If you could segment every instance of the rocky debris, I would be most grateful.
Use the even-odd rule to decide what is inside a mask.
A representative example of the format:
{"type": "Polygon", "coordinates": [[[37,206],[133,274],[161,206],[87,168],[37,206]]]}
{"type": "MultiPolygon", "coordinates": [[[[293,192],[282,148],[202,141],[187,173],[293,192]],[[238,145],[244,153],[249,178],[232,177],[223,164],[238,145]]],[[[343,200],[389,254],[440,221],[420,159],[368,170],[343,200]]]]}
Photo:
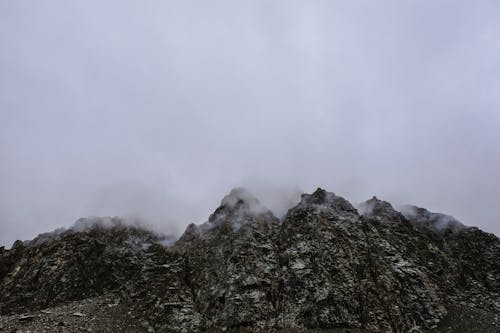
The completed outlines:
{"type": "Polygon", "coordinates": [[[31,320],[36,317],[35,315],[21,314],[18,319],[20,320],[18,321],[26,321],[31,320]]]}
{"type": "Polygon", "coordinates": [[[100,296],[72,302],[48,309],[43,312],[40,311],[27,314],[31,320],[23,321],[17,321],[18,315],[6,315],[0,316],[0,332],[65,332],[69,333],[76,332],[129,332],[144,333],[148,332],[134,316],[133,310],[121,304],[114,307],[108,307],[107,305],[114,302],[115,296],[110,294],[100,296]],[[85,316],[74,316],[73,313],[85,313],[85,316]]]}
{"type": "Polygon", "coordinates": [[[448,315],[439,323],[438,327],[432,332],[437,333],[452,333],[457,332],[480,333],[500,333],[500,314],[496,312],[487,311],[460,306],[450,306],[448,310],[448,315]]]}
{"type": "MultiPolygon", "coordinates": [[[[322,189],[302,196],[301,201],[280,220],[244,189],[235,189],[224,199],[205,224],[188,226],[184,234],[170,246],[165,246],[160,236],[140,228],[127,226],[118,219],[101,222],[83,220],[79,225],[83,227],[47,235],[30,242],[16,242],[11,250],[0,249],[0,313],[26,313],[61,304],[45,312],[31,312],[35,317],[28,322],[39,323],[42,317],[58,318],[61,307],[70,306],[63,319],[50,321],[57,327],[72,327],[74,321],[101,320],[103,327],[111,327],[115,319],[103,319],[109,312],[119,318],[127,317],[130,332],[176,332],[284,330],[288,332],[310,329],[318,331],[328,329],[332,332],[472,332],[452,323],[459,312],[473,323],[482,318],[476,327],[488,327],[489,332],[497,332],[500,303],[500,240],[493,235],[458,224],[448,218],[444,226],[439,223],[445,215],[419,210],[414,214],[400,213],[388,203],[375,197],[354,208],[347,200],[322,189]],[[76,308],[79,303],[89,305],[76,308]]],[[[2,317],[2,325],[20,325],[11,315],[2,317]]]]}

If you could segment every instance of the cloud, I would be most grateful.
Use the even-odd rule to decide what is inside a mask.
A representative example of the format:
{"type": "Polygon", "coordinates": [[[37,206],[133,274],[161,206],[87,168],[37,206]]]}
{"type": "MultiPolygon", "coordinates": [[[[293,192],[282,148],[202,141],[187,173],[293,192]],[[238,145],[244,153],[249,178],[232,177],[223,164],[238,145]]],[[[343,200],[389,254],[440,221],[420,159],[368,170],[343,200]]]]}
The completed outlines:
{"type": "Polygon", "coordinates": [[[392,1],[239,2],[217,1],[209,3],[152,1],[145,3],[122,1],[73,3],[55,0],[49,4],[34,2],[4,2],[0,4],[0,198],[0,244],[28,238],[46,230],[70,225],[81,216],[108,215],[138,215],[167,230],[181,231],[190,222],[202,223],[233,187],[247,187],[260,198],[251,184],[262,184],[263,204],[270,207],[274,204],[286,211],[286,204],[266,201],[280,201],[272,188],[298,188],[308,192],[320,186],[358,203],[374,195],[394,203],[408,203],[451,214],[467,224],[500,233],[496,215],[500,184],[499,129],[500,121],[500,54],[498,2],[422,1],[399,3],[392,1]]]}

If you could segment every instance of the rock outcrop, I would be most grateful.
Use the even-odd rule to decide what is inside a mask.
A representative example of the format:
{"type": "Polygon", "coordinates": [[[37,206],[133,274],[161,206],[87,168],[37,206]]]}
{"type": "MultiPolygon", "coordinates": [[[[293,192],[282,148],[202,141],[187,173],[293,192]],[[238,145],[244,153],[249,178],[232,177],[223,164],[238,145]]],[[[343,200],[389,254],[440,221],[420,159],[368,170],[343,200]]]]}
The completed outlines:
{"type": "Polygon", "coordinates": [[[212,330],[275,329],[305,328],[314,329],[344,328],[380,332],[432,332],[453,308],[470,309],[487,314],[500,313],[500,240],[496,236],[465,226],[453,218],[414,207],[405,207],[399,212],[390,204],[375,197],[355,207],[341,197],[321,189],[302,195],[301,201],[280,220],[244,189],[236,189],[223,199],[220,205],[204,224],[188,226],[184,234],[172,245],[165,246],[164,237],[138,227],[127,226],[120,219],[82,220],[71,230],[42,235],[31,242],[16,242],[10,250],[0,249],[0,313],[5,314],[18,313],[111,293],[134,314],[145,329],[161,332],[192,332],[212,330]]]}

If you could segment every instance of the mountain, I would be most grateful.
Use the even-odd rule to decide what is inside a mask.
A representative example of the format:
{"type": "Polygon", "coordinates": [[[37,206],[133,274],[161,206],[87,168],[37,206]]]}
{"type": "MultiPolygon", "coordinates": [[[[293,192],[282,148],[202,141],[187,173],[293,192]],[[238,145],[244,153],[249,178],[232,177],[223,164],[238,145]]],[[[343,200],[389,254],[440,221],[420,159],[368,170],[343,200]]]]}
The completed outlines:
{"type": "Polygon", "coordinates": [[[450,216],[430,212],[422,208],[407,205],[396,211],[390,204],[375,197],[355,207],[345,199],[322,189],[303,195],[299,203],[280,220],[245,189],[232,190],[204,224],[190,225],[177,241],[140,227],[129,225],[119,218],[80,219],[72,229],[45,234],[26,242],[16,241],[10,250],[0,249],[0,330],[74,331],[174,332],[231,331],[309,330],[340,332],[500,332],[500,239],[477,228],[465,226],[450,216]]]}

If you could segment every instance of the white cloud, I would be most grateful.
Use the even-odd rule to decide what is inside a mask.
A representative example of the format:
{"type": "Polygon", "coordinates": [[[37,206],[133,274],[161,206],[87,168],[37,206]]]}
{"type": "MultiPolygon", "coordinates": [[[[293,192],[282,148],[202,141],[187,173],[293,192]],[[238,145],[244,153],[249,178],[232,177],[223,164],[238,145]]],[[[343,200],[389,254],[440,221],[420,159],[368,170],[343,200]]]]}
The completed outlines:
{"type": "Polygon", "coordinates": [[[143,3],[122,1],[110,2],[0,2],[0,202],[0,243],[7,243],[64,225],[69,226],[81,215],[140,215],[168,229],[183,229],[189,222],[202,222],[232,187],[270,183],[270,188],[297,187],[310,192],[319,185],[357,202],[375,195],[396,203],[413,203],[437,211],[447,211],[465,222],[500,234],[495,215],[500,186],[499,129],[500,49],[497,1],[404,1],[321,1],[175,2],[153,1],[143,3]]]}

